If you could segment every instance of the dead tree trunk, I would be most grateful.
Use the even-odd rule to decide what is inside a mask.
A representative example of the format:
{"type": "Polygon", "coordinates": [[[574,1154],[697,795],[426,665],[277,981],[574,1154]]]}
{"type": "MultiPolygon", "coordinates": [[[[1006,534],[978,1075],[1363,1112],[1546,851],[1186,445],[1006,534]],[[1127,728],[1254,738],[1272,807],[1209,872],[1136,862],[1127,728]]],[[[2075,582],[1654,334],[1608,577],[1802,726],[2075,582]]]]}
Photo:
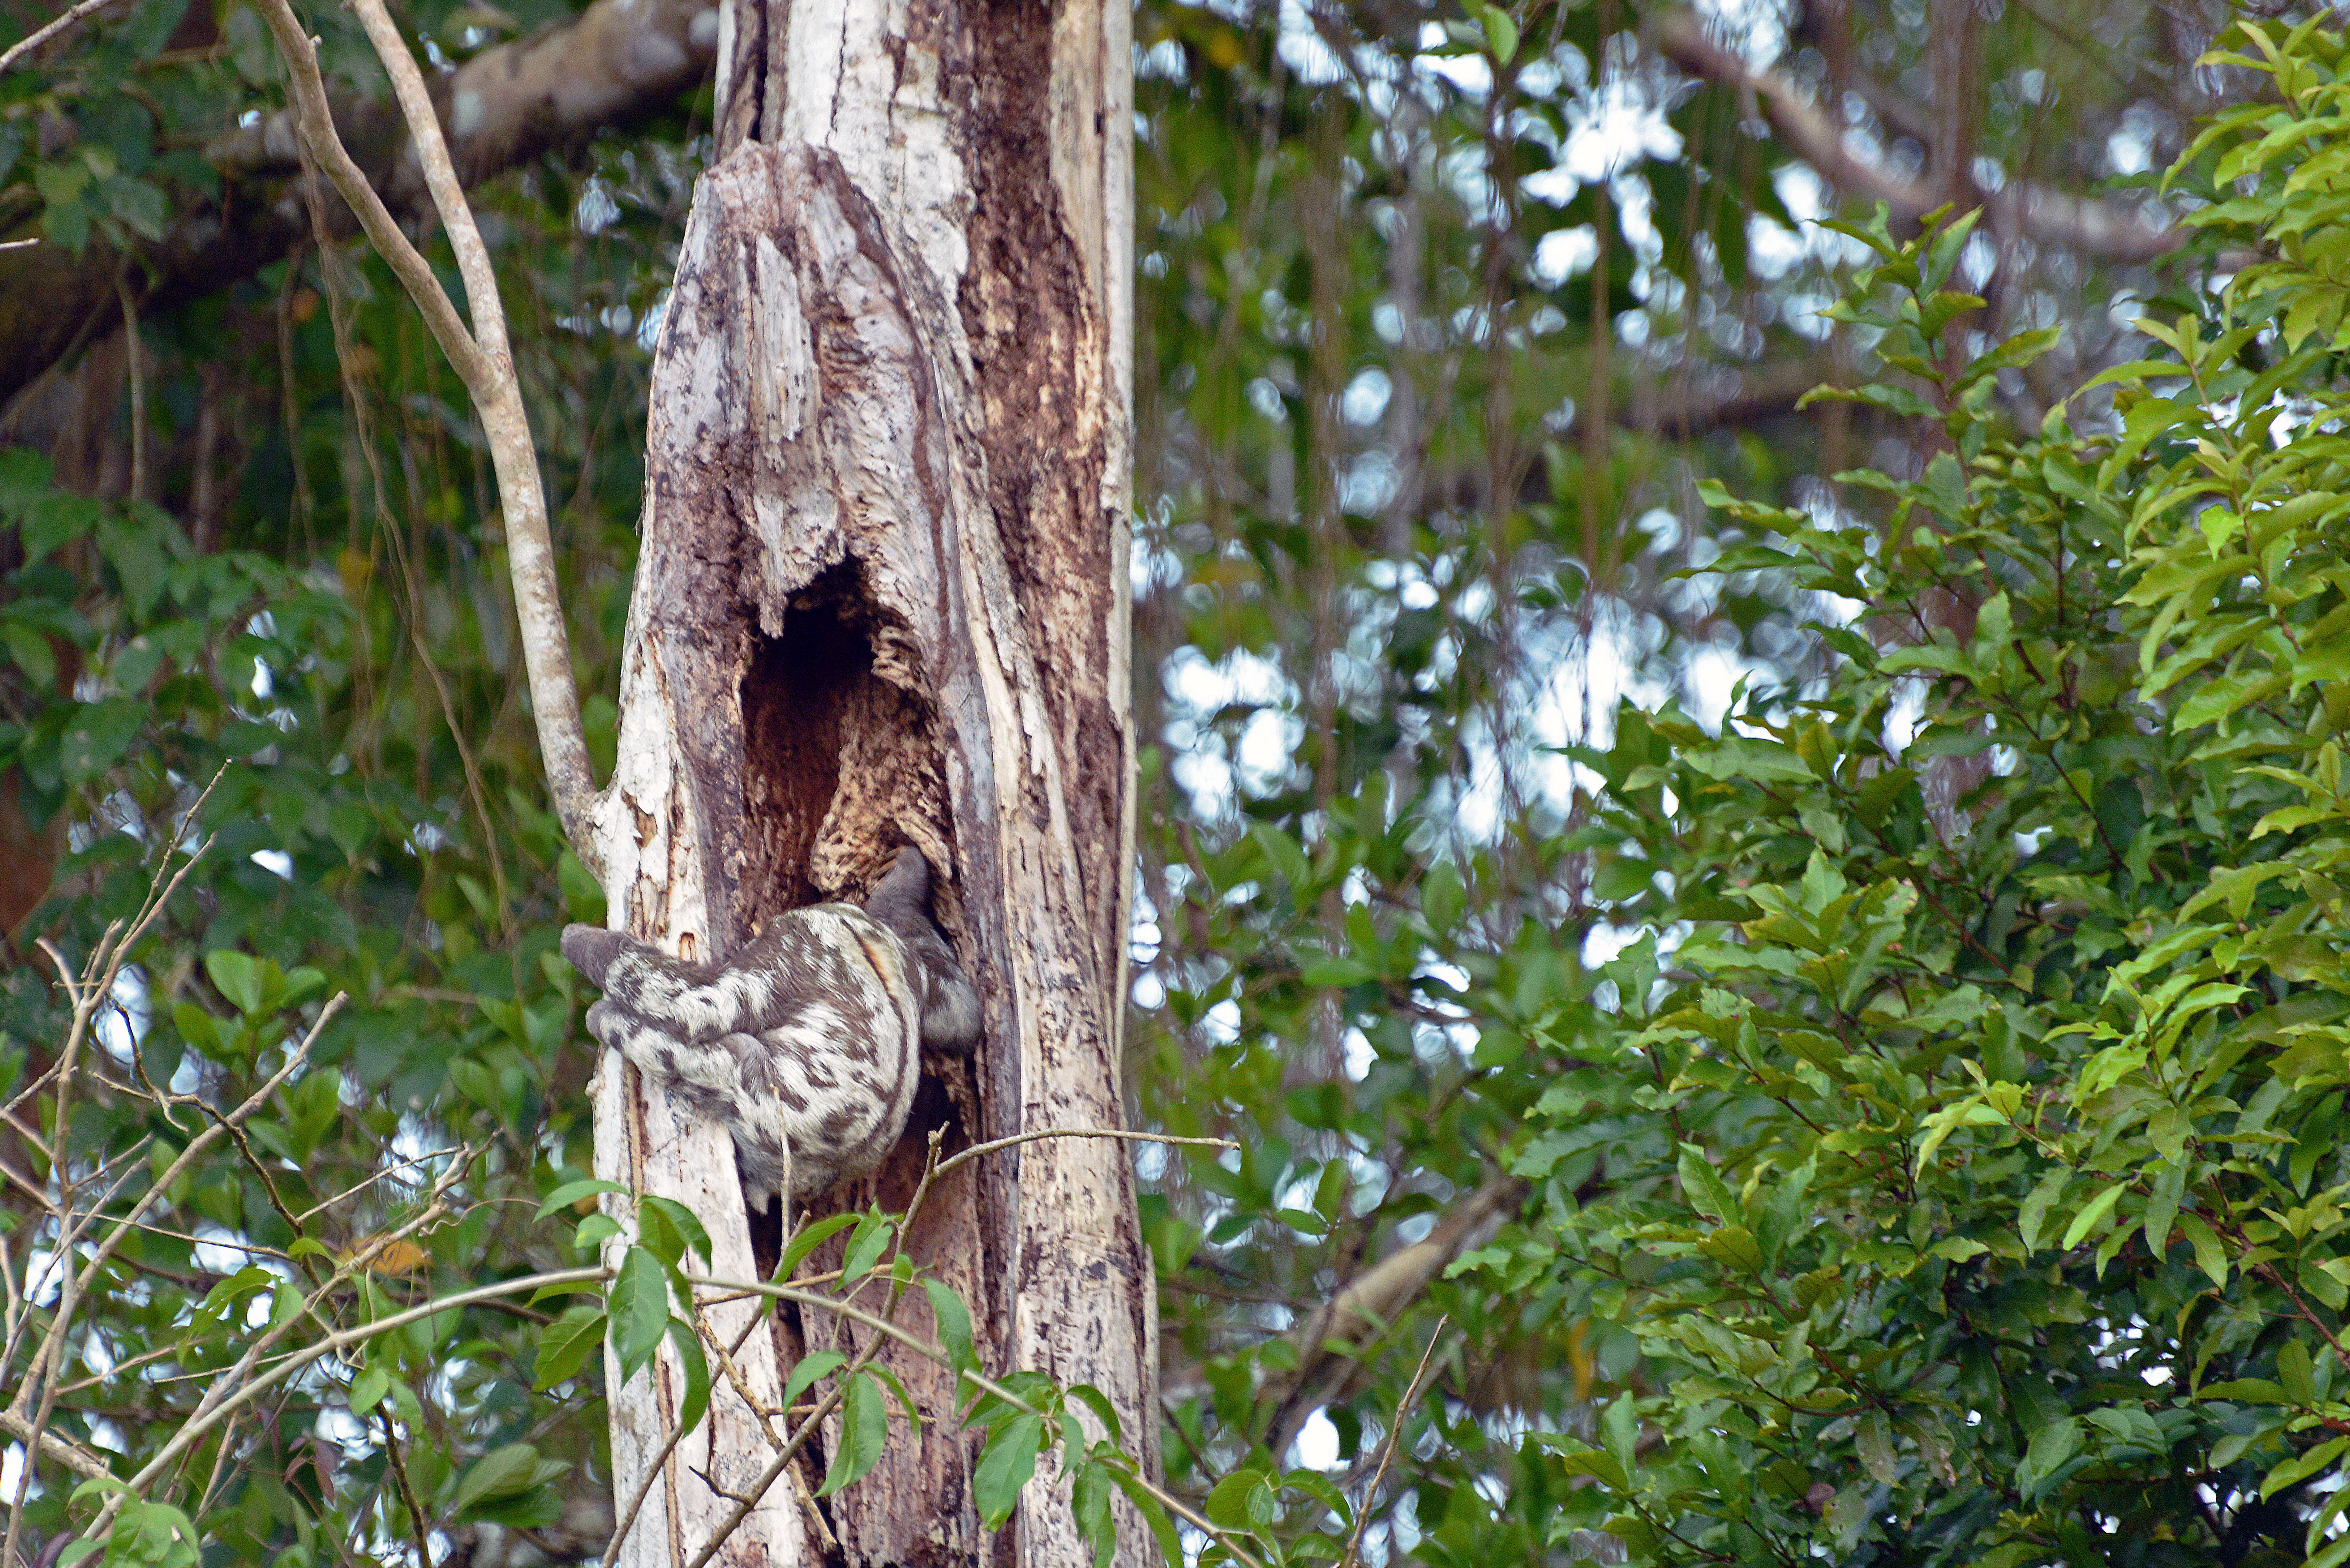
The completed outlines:
{"type": "MultiPolygon", "coordinates": [[[[619,924],[675,952],[723,957],[783,909],[861,894],[909,842],[938,868],[938,912],[983,999],[984,1042],[968,1062],[931,1064],[905,1138],[883,1169],[831,1195],[826,1206],[904,1206],[934,1127],[954,1147],[1031,1129],[1118,1127],[1133,744],[1128,718],[1129,37],[1122,0],[1031,5],[729,0],[719,36],[718,158],[698,190],[655,364],[642,547],[624,658],[620,757],[597,826],[619,924]]],[[[1103,1388],[1135,1441],[1155,1437],[1153,1282],[1133,1210],[1127,1146],[1106,1139],[1043,1139],[955,1171],[926,1206],[912,1248],[972,1305],[983,1360],[1103,1388]]],[[[824,1455],[775,1485],[714,1559],[724,1563],[1088,1564],[1063,1494],[1033,1481],[1004,1543],[983,1538],[968,1480],[976,1442],[954,1428],[951,1380],[924,1362],[884,1356],[935,1421],[916,1442],[895,1427],[881,1467],[844,1494],[812,1501],[824,1455]]],[[[775,1450],[758,1416],[721,1376],[709,1425],[668,1453],[679,1376],[668,1355],[612,1391],[614,1486],[622,1509],[660,1462],[619,1563],[676,1568],[692,1561],[775,1450]]],[[[728,1139],[608,1053],[596,1093],[598,1174],[689,1203],[712,1231],[718,1276],[745,1278],[774,1243],[744,1212],[728,1139]]],[[[851,1325],[740,1303],[716,1314],[752,1397],[770,1407],[803,1350],[853,1345],[851,1325]]],[[[1122,1519],[1120,1561],[1145,1560],[1147,1535],[1122,1519]]],[[[926,1333],[930,1315],[918,1293],[900,1322],[926,1333]]]]}

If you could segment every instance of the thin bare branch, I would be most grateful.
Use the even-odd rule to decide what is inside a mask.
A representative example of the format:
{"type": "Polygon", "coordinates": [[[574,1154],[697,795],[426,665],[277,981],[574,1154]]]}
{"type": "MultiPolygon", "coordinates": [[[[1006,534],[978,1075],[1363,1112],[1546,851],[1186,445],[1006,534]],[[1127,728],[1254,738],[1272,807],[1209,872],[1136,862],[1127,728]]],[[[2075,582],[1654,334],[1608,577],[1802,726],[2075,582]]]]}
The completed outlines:
{"type": "Polygon", "coordinates": [[[23,57],[96,12],[111,4],[115,0],[78,0],[71,8],[0,53],[0,73],[4,73],[23,57]]]}
{"type": "Polygon", "coordinates": [[[479,349],[425,258],[408,239],[346,149],[335,128],[317,60],[317,46],[285,0],[261,0],[260,12],[274,32],[287,67],[296,111],[296,131],[301,146],[342,194],[368,236],[423,314],[427,327],[469,389],[488,377],[479,349]]]}
{"type": "Polygon", "coordinates": [[[96,1452],[68,1441],[43,1428],[37,1428],[34,1421],[11,1410],[0,1410],[0,1431],[21,1441],[36,1441],[40,1456],[55,1460],[84,1478],[111,1477],[111,1470],[96,1452]]]}
{"type": "Polygon", "coordinates": [[[423,77],[381,0],[351,0],[351,5],[387,69],[460,270],[486,377],[482,384],[468,384],[484,421],[504,507],[510,570],[533,708],[553,799],[574,850],[600,881],[601,867],[590,824],[595,790],[570,660],[542,483],[493,265],[455,170],[423,77]]]}
{"type": "Polygon", "coordinates": [[[1118,1140],[1236,1149],[1242,1146],[1232,1140],[1213,1137],[1169,1136],[1119,1129],[1055,1128],[1035,1130],[986,1142],[965,1148],[938,1165],[934,1174],[941,1177],[958,1167],[981,1157],[1018,1145],[1048,1138],[1108,1138],[1118,1140]]]}
{"type": "Polygon", "coordinates": [[[112,1497],[100,1522],[109,1522],[123,1497],[143,1495],[173,1462],[213,1427],[297,1372],[348,1347],[442,1313],[484,1301],[566,1285],[602,1282],[609,1271],[597,1265],[518,1277],[424,1302],[357,1327],[338,1331],[296,1352],[182,1427],[160,1453],[127,1482],[129,1490],[112,1497]]]}
{"type": "Polygon", "coordinates": [[[1338,1568],[1354,1568],[1369,1519],[1371,1501],[1378,1494],[1396,1452],[1408,1418],[1420,1394],[1437,1346],[1449,1323],[1449,1314],[1440,1316],[1430,1335],[1430,1339],[1381,1448],[1377,1466],[1363,1497],[1338,1568]]]}
{"type": "Polygon", "coordinates": [[[354,5],[390,75],[438,210],[456,252],[480,339],[468,330],[428,264],[398,225],[336,132],[315,48],[286,0],[261,0],[261,11],[276,35],[295,91],[299,142],[350,205],[370,241],[400,278],[470,392],[482,417],[499,484],[531,700],[554,805],[576,854],[600,878],[600,857],[590,827],[595,794],[554,571],[543,489],[491,268],[418,67],[380,3],[354,5]]]}

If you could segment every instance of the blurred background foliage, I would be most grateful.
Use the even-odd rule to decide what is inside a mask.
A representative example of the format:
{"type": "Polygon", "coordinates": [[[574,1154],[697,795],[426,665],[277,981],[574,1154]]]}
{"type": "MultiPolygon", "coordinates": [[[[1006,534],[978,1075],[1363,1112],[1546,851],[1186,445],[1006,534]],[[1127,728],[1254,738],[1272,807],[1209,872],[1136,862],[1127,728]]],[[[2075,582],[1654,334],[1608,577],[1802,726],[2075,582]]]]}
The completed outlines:
{"type": "MultiPolygon", "coordinates": [[[[1242,1469],[1302,1463],[1361,1494],[1432,1337],[1436,1347],[1365,1542],[1371,1562],[1614,1560],[1549,1444],[1663,1385],[1656,1347],[1565,1280],[1461,1262],[1676,1161],[1620,1073],[1577,1114],[1601,1130],[1529,1166],[1561,1083],[1613,1071],[1591,1051],[1624,1000],[1605,969],[1646,925],[1717,918],[1622,821],[1624,780],[1593,759],[1714,731],[1744,689],[1802,692],[1836,657],[1805,625],[1858,612],[1786,562],[1741,555],[1784,523],[1708,510],[1704,483],[1832,525],[1886,526],[1892,509],[1845,470],[1922,482],[1940,426],[1912,391],[1796,406],[1806,389],[1869,381],[1883,327],[1827,311],[1873,252],[1817,221],[1885,201],[1902,235],[1933,207],[1982,210],[1952,275],[1977,299],[1932,340],[1962,361],[2032,330],[2046,351],[1982,380],[1979,421],[2017,440],[2130,346],[2124,327],[2148,301],[2197,310],[2221,243],[2175,225],[2194,198],[2152,190],[2205,112],[2274,88],[2199,58],[2231,13],[2199,0],[1803,0],[1700,13],[1641,5],[1141,4],[1135,13],[1138,306],[1136,625],[1142,768],[1129,1084],[1140,1124],[1241,1140],[1237,1159],[1140,1158],[1159,1267],[1170,1484],[1203,1499],[1242,1469]]],[[[290,1213],[339,1251],[442,1199],[462,1220],[426,1231],[397,1288],[445,1290],[573,1261],[536,1205],[586,1164],[586,1048],[553,934],[601,910],[548,815],[526,718],[487,454],[461,389],[383,270],[266,141],[283,95],[257,18],[226,0],[139,0],[109,8],[0,74],[0,1094],[39,1078],[65,1032],[42,938],[75,962],[140,900],[161,846],[211,846],[134,956],[106,1067],[230,1105],[265,1074],[216,953],[317,976],[260,1012],[351,998],[321,1035],[274,1196],[232,1161],[124,1250],[116,1294],[49,1384],[78,1440],[144,1453],[198,1391],[130,1360],[255,1256],[288,1251],[290,1213]]],[[[706,83],[468,171],[496,256],[545,469],[592,742],[608,763],[650,348],[709,121],[706,83]]],[[[567,1561],[602,1537],[563,1506],[600,1485],[596,1379],[534,1386],[542,1313],[481,1307],[433,1321],[366,1420],[330,1377],[219,1435],[188,1486],[241,1521],[218,1553],[413,1561],[516,1562],[515,1529],[567,1561]],[[511,1459],[522,1443],[576,1469],[557,1480],[511,1459]]],[[[163,1131],[134,1099],[91,1091],[61,1129],[18,1105],[0,1134],[11,1284],[28,1302],[52,1290],[40,1195],[163,1131]]],[[[400,19],[442,68],[564,36],[568,5],[414,3],[400,19]]],[[[326,67],[358,125],[383,88],[348,18],[317,7],[326,67]]],[[[66,1487],[0,1472],[26,1541],[62,1528],[66,1487]]],[[[1929,603],[1928,628],[1970,628],[1985,588],[1929,603]]],[[[1979,778],[1956,766],[1920,809],[1949,813],[1979,778]]],[[[0,37],[29,33],[44,11],[0,0],[0,37]]]]}

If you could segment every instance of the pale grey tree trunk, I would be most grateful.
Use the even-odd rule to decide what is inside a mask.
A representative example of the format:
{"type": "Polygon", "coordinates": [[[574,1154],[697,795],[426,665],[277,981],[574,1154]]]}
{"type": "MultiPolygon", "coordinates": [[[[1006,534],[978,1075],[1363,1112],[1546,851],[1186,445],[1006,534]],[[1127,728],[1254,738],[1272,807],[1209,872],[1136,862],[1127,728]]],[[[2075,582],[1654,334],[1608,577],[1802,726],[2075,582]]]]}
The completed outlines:
{"type": "MultiPolygon", "coordinates": [[[[825,1205],[903,1207],[934,1128],[954,1147],[1030,1129],[1118,1127],[1131,826],[1128,621],[1131,181],[1128,8],[1119,0],[1031,6],[735,0],[719,30],[718,157],[698,189],[655,365],[642,546],[624,657],[619,760],[596,825],[619,924],[676,952],[723,957],[782,909],[862,892],[906,842],[939,868],[938,912],[983,997],[986,1034],[970,1061],[934,1063],[897,1155],[825,1205]]],[[[1134,1210],[1127,1146],[1107,1139],[1044,1139],[962,1168],[930,1200],[912,1249],[972,1303],[983,1360],[1102,1388],[1136,1441],[1155,1442],[1153,1283],[1134,1210]]],[[[1032,1482],[1006,1543],[983,1538],[967,1479],[977,1445],[954,1426],[951,1381],[925,1364],[888,1355],[934,1424],[915,1442],[893,1423],[889,1453],[867,1480],[819,1505],[809,1499],[827,1456],[784,1476],[713,1563],[1089,1565],[1061,1489],[1032,1482]]],[[[608,1053],[597,1085],[597,1174],[688,1202],[712,1233],[717,1277],[750,1277],[756,1250],[727,1139],[608,1053]]],[[[682,1568],[774,1454],[766,1427],[722,1376],[708,1428],[671,1452],[616,1563],[682,1568]]],[[[767,1407],[803,1350],[858,1344],[845,1323],[722,1307],[744,1389],[767,1407]]],[[[624,1510],[670,1439],[680,1376],[668,1353],[611,1397],[615,1494],[624,1510]]],[[[1122,1517],[1119,1562],[1145,1560],[1145,1533],[1122,1517]]],[[[919,1292],[900,1321],[930,1329],[919,1292]]]]}

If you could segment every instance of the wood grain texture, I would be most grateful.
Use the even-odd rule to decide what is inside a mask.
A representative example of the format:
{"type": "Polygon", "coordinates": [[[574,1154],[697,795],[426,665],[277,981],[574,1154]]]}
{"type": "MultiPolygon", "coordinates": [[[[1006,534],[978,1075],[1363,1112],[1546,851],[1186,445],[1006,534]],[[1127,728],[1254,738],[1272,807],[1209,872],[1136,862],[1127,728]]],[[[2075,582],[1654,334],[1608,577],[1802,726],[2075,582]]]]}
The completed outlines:
{"type": "MultiPolygon", "coordinates": [[[[722,29],[720,159],[699,188],[656,360],[643,548],[624,659],[620,771],[598,817],[615,917],[634,933],[692,958],[723,957],[781,909],[861,893],[907,842],[941,870],[936,909],[982,997],[985,1037],[970,1062],[937,1062],[896,1155],[828,1203],[903,1205],[934,1127],[948,1147],[1044,1127],[1118,1127],[1131,826],[1128,552],[1131,210],[1128,16],[1120,5],[989,6],[802,1],[736,7],[722,29]]],[[[985,1359],[1102,1387],[1133,1435],[1155,1438],[1153,1279],[1136,1221],[1128,1150],[1110,1139],[1037,1141],[958,1172],[933,1193],[910,1247],[971,1302],[985,1359]]],[[[954,1429],[949,1380],[894,1353],[887,1358],[933,1421],[919,1442],[897,1428],[879,1469],[821,1507],[822,1531],[783,1488],[717,1562],[1089,1565],[1061,1487],[1035,1481],[1011,1532],[983,1539],[968,1489],[976,1440],[954,1429]]],[[[722,1144],[608,1055],[598,1093],[598,1172],[691,1202],[723,1252],[750,1256],[750,1231],[722,1144]]],[[[723,1501],[674,1462],[660,1489],[669,1511],[631,1564],[690,1561],[723,1501]]],[[[808,1313],[763,1336],[752,1387],[767,1398],[801,1347],[855,1347],[862,1330],[808,1313]]],[[[615,1463],[622,1499],[661,1439],[658,1400],[615,1401],[615,1463]]],[[[771,1451],[738,1401],[733,1438],[756,1464],[771,1451]]],[[[1125,1518],[1118,1561],[1145,1561],[1146,1535],[1125,1518]]],[[[904,1321],[928,1328],[919,1294],[904,1321]]]]}

